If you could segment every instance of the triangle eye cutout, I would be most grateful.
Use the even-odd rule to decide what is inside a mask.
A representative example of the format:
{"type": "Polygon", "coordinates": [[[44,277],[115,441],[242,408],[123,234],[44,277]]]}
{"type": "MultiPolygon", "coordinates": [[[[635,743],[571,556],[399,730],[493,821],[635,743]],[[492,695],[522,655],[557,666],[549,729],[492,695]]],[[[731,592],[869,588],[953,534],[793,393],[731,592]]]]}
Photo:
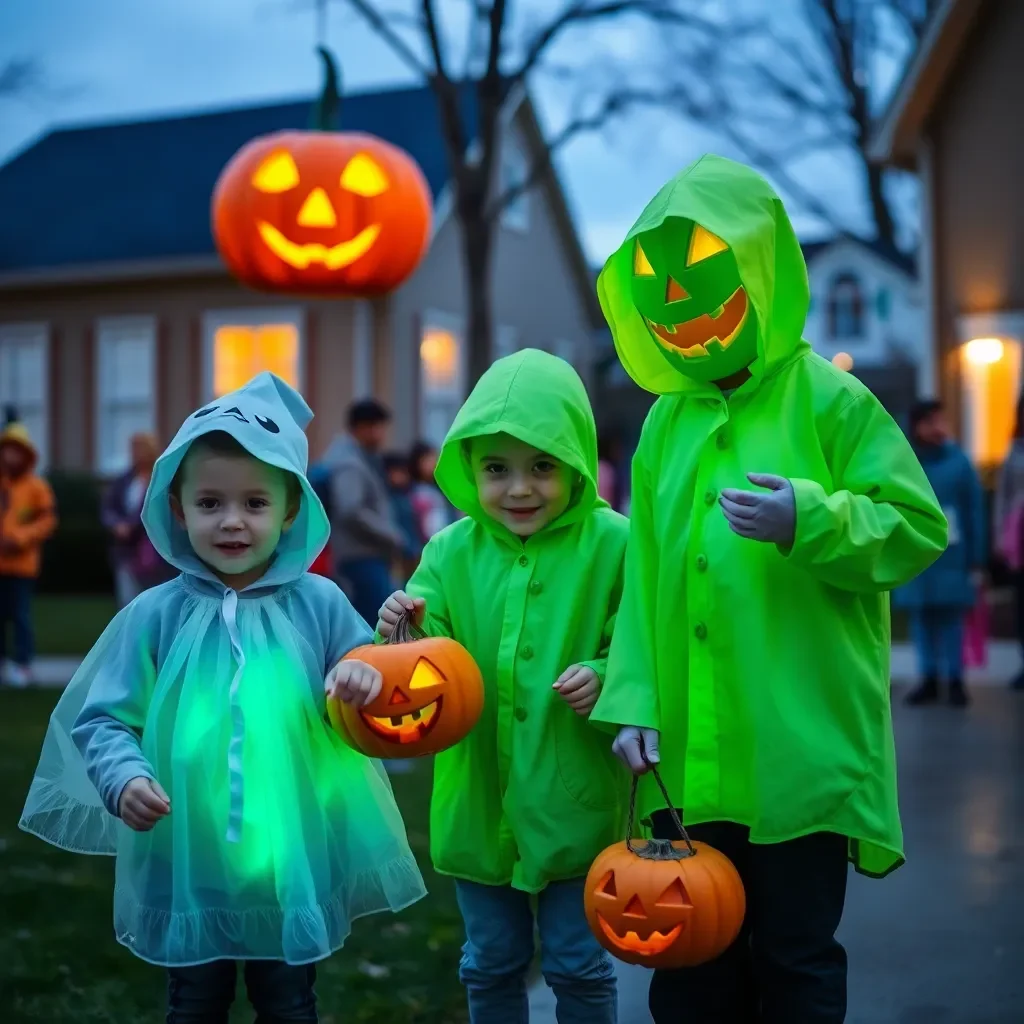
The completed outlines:
{"type": "Polygon", "coordinates": [[[683,300],[689,298],[689,294],[685,290],[674,278],[668,276],[665,302],[670,303],[683,300]]]}
{"type": "Polygon", "coordinates": [[[656,273],[648,258],[642,248],[638,238],[635,243],[634,256],[634,275],[644,277],[653,277],[656,273]]]}
{"type": "Polygon", "coordinates": [[[687,260],[687,266],[693,265],[719,253],[728,250],[728,246],[722,239],[708,231],[700,225],[696,224],[691,236],[687,260]]]}
{"type": "Polygon", "coordinates": [[[415,667],[408,684],[411,690],[437,686],[443,684],[444,678],[440,672],[430,663],[421,657],[415,667]]]}
{"type": "Polygon", "coordinates": [[[613,898],[617,897],[617,890],[613,871],[609,871],[597,886],[596,892],[613,898]]]}
{"type": "Polygon", "coordinates": [[[403,704],[408,703],[408,697],[403,693],[399,687],[395,686],[389,700],[389,705],[403,704]]]}
{"type": "Polygon", "coordinates": [[[646,919],[647,915],[642,903],[638,896],[634,895],[629,901],[623,911],[623,916],[646,919]]]}
{"type": "Polygon", "coordinates": [[[692,903],[681,879],[675,878],[658,899],[656,903],[656,907],[691,907],[692,903]]]}

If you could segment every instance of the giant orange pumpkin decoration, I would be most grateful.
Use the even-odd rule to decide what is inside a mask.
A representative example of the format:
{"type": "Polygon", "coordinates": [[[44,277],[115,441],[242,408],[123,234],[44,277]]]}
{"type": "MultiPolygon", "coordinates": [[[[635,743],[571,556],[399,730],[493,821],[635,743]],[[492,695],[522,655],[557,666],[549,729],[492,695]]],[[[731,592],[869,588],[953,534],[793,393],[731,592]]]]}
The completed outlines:
{"type": "MultiPolygon", "coordinates": [[[[215,187],[212,205],[213,232],[219,252],[232,274],[254,288],[315,295],[356,296],[386,293],[402,283],[416,268],[428,247],[431,225],[431,193],[420,168],[405,151],[369,134],[317,130],[282,132],[257,138],[242,147],[224,168],[215,187]]],[[[329,54],[321,50],[328,68],[326,91],[336,89],[336,77],[329,54]]]]}
{"type": "MultiPolygon", "coordinates": [[[[695,966],[718,957],[738,936],[745,914],[745,892],[739,875],[729,858],[706,843],[691,841],[673,809],[671,813],[683,841],[654,839],[633,843],[632,830],[637,782],[634,778],[627,841],[606,848],[592,864],[585,884],[585,910],[589,926],[602,946],[618,959],[651,968],[668,969],[695,966]]],[[[660,778],[652,765],[655,776],[664,793],[660,778]]],[[[673,806],[665,793],[669,810],[673,806]]]]}
{"type": "Polygon", "coordinates": [[[375,700],[361,709],[337,700],[328,700],[328,711],[333,727],[346,742],[369,756],[390,759],[418,757],[441,752],[463,739],[478,721],[483,707],[483,684],[480,670],[466,648],[447,637],[414,638],[409,617],[403,615],[387,643],[358,647],[345,656],[376,667],[384,678],[381,692],[375,700]]]}

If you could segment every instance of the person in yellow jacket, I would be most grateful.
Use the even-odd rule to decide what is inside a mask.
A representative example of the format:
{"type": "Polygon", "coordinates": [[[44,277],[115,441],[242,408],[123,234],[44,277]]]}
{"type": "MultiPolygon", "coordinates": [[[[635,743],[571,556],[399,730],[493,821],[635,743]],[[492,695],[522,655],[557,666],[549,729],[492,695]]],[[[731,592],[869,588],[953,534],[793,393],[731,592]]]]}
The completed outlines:
{"type": "Polygon", "coordinates": [[[468,991],[471,1024],[521,1024],[527,1020],[526,975],[534,954],[534,893],[543,974],[556,995],[559,1024],[613,1024],[616,1018],[616,989],[612,963],[588,929],[583,908],[583,883],[591,862],[604,847],[622,838],[629,778],[611,752],[607,736],[587,722],[599,692],[619,598],[628,523],[597,496],[597,443],[594,419],[582,381],[568,363],[542,351],[528,349],[495,362],[481,378],[457,416],[441,450],[435,476],[446,498],[466,516],[432,537],[405,592],[395,592],[381,608],[378,634],[389,636],[402,612],[414,614],[428,634],[452,637],[468,648],[483,673],[486,700],[480,721],[463,741],[436,757],[431,816],[431,855],[437,871],[454,877],[467,935],[459,974],[468,991]]]}
{"type": "Polygon", "coordinates": [[[53,534],[57,524],[54,495],[47,482],[34,473],[38,455],[25,425],[12,421],[0,433],[0,673],[4,669],[8,625],[14,628],[14,655],[5,681],[14,686],[26,686],[32,681],[31,669],[34,642],[31,608],[34,583],[40,574],[42,545],[53,534]]]}
{"type": "MultiPolygon", "coordinates": [[[[860,381],[816,355],[801,337],[809,304],[808,278],[800,248],[780,199],[754,170],[708,155],[684,170],[654,198],[599,275],[598,294],[623,365],[638,384],[660,396],[647,417],[633,465],[632,512],[625,585],[604,688],[591,720],[620,730],[614,745],[635,772],[660,759],[662,776],[692,835],[722,850],[736,865],[747,890],[747,917],[739,938],[718,960],[692,970],[654,972],[649,1001],[656,1024],[685,1020],[700,1024],[840,1024],[846,1013],[846,957],[835,936],[844,906],[848,860],[865,875],[882,876],[903,862],[890,708],[889,593],[936,561],[946,545],[947,522],[905,435],[860,381]]],[[[676,838],[661,792],[647,773],[641,781],[640,808],[658,837],[676,838]]]]}

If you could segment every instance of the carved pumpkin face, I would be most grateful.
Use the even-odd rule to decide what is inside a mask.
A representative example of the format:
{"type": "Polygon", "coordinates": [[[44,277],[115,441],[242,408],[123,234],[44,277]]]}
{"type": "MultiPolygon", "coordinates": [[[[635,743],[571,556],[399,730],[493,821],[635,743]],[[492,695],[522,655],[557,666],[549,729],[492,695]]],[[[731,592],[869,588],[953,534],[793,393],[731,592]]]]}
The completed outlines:
{"type": "Polygon", "coordinates": [[[255,287],[277,291],[332,295],[367,295],[388,292],[411,275],[427,249],[431,222],[431,196],[420,169],[405,152],[373,136],[353,133],[285,132],[255,139],[237,153],[221,173],[213,197],[213,228],[219,251],[234,276],[255,287]]]}
{"type": "Polygon", "coordinates": [[[333,727],[350,745],[369,756],[392,759],[423,756],[444,750],[463,739],[477,722],[483,707],[483,683],[478,667],[464,647],[449,638],[426,638],[407,642],[365,646],[353,650],[345,658],[362,661],[377,668],[383,676],[383,687],[378,698],[361,709],[343,703],[328,701],[328,710],[333,727]]]}
{"type": "MultiPolygon", "coordinates": [[[[645,848],[637,843],[639,853],[632,853],[624,842],[609,847],[598,856],[588,874],[585,890],[585,909],[589,926],[603,947],[623,961],[652,968],[671,969],[703,963],[721,954],[737,937],[745,914],[745,893],[736,869],[724,855],[706,844],[693,842],[694,854],[680,858],[649,859],[644,856],[645,848]]],[[[663,844],[685,853],[683,843],[663,844]]]]}
{"type": "Polygon", "coordinates": [[[702,226],[683,218],[670,218],[657,228],[641,234],[633,241],[632,299],[664,357],[679,371],[699,381],[720,381],[748,367],[757,355],[757,319],[740,278],[736,258],[727,244],[702,226]]]}

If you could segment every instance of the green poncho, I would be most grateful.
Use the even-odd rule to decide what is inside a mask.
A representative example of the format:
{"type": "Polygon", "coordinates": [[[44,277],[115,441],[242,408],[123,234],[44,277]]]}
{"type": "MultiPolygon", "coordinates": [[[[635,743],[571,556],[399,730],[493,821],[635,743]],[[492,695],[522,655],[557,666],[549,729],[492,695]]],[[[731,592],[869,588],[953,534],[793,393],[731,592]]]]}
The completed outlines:
{"type": "MultiPolygon", "coordinates": [[[[860,382],[814,354],[801,336],[810,297],[803,256],[780,200],[756,172],[711,155],[685,169],[654,198],[599,276],[598,293],[622,363],[638,385],[661,396],[647,418],[634,461],[631,524],[624,594],[612,645],[606,685],[591,721],[660,728],[663,777],[689,823],[723,819],[747,825],[753,842],[779,842],[821,829],[850,836],[850,857],[861,872],[881,876],[903,862],[890,708],[888,591],[914,577],[942,553],[947,526],[920,465],[899,428],[860,382]],[[698,383],[671,365],[632,304],[633,238],[679,216],[694,220],[731,248],[760,331],[751,377],[727,399],[713,384],[698,383]],[[749,488],[748,472],[779,474],[793,482],[797,509],[795,542],[789,552],[733,535],[717,502],[723,487],[749,488]]],[[[641,786],[641,813],[648,814],[665,803],[649,775],[641,786]]]]}
{"type": "Polygon", "coordinates": [[[480,722],[465,740],[437,757],[431,815],[431,850],[436,870],[462,879],[538,892],[550,881],[584,875],[597,852],[622,836],[628,776],[612,756],[608,736],[577,715],[551,687],[560,674],[573,663],[587,663],[602,676],[621,585],[628,523],[596,496],[597,453],[594,420],[582,381],[566,362],[534,349],[499,360],[485,373],[459,413],[443,445],[435,477],[449,500],[468,515],[431,539],[407,590],[427,600],[426,631],[455,638],[468,649],[482,669],[486,701],[480,722]],[[564,514],[524,542],[482,511],[464,444],[471,437],[504,432],[559,458],[583,475],[582,487],[564,514]]]}

